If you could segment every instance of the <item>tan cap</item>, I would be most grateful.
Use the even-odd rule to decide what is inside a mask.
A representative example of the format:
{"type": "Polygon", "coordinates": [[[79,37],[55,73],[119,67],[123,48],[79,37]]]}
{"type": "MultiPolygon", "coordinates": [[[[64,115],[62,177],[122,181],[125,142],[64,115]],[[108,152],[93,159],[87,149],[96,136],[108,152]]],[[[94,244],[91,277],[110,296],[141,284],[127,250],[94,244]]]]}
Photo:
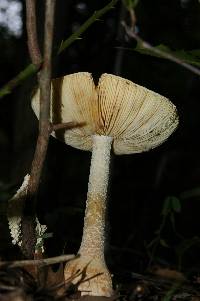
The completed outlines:
{"type": "MultiPolygon", "coordinates": [[[[113,137],[113,150],[115,154],[127,154],[143,152],[154,148],[164,142],[176,128],[178,124],[178,118],[176,108],[168,99],[154,92],[121,77],[109,74],[103,74],[100,78],[96,88],[90,73],[80,72],[63,77],[52,81],[52,105],[51,120],[59,122],[85,122],[84,126],[66,130],[63,136],[64,141],[68,144],[74,147],[85,150],[92,150],[92,141],[91,136],[94,134],[109,136],[113,137]]],[[[37,116],[39,115],[39,92],[37,91],[33,98],[32,106],[37,116]]]]}

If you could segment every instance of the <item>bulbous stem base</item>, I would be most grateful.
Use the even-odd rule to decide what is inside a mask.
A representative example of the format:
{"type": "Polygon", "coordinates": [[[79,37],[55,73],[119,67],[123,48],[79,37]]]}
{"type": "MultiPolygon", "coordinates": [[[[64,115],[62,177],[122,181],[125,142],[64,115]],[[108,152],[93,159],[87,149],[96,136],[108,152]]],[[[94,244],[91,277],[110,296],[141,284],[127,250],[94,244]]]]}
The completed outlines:
{"type": "Polygon", "coordinates": [[[81,296],[85,295],[110,297],[113,293],[111,276],[106,266],[105,262],[103,263],[101,259],[98,259],[84,256],[80,256],[80,258],[75,259],[71,261],[65,266],[64,276],[66,283],[69,279],[73,284],[78,284],[78,290],[81,291],[81,296]]]}

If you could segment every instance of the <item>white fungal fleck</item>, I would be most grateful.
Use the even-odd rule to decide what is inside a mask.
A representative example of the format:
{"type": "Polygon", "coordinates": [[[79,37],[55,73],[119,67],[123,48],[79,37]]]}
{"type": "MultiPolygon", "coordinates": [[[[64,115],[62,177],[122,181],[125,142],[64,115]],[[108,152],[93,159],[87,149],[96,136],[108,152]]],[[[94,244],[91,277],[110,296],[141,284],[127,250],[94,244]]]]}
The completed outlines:
{"type": "Polygon", "coordinates": [[[23,207],[23,202],[24,198],[26,195],[30,176],[27,174],[24,178],[24,180],[21,186],[16,193],[8,202],[7,216],[10,232],[12,238],[12,242],[15,246],[16,244],[20,246],[21,246],[22,241],[21,240],[21,219],[23,207]]]}
{"type": "Polygon", "coordinates": [[[47,228],[47,226],[45,225],[41,225],[37,217],[36,218],[36,235],[37,239],[35,249],[36,254],[40,250],[41,250],[43,254],[44,252],[44,233],[46,232],[47,228]]]}
{"type": "MultiPolygon", "coordinates": [[[[8,202],[7,216],[8,220],[9,227],[12,240],[12,244],[15,245],[21,246],[22,242],[21,235],[21,222],[23,210],[24,200],[26,196],[27,192],[30,175],[27,174],[25,177],[23,182],[21,186],[16,193],[8,202]]],[[[39,249],[43,252],[44,252],[43,242],[44,236],[45,231],[47,230],[47,226],[45,225],[41,225],[37,217],[36,218],[36,238],[37,240],[35,248],[36,254],[39,249]]]]}

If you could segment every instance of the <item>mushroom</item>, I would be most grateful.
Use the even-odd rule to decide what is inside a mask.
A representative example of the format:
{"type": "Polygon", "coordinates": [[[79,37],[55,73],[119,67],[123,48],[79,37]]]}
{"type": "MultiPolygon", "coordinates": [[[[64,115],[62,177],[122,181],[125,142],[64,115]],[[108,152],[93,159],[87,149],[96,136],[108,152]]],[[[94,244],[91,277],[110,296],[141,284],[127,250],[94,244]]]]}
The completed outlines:
{"type": "MultiPolygon", "coordinates": [[[[64,274],[66,280],[71,278],[73,283],[78,283],[78,288],[82,295],[104,296],[108,297],[113,294],[112,282],[111,275],[106,265],[104,257],[106,200],[109,172],[110,154],[111,150],[118,155],[144,152],[156,147],[165,141],[176,128],[178,124],[178,118],[175,106],[166,98],[156,93],[123,78],[109,74],[104,74],[100,77],[98,85],[95,86],[91,74],[83,72],[68,75],[61,79],[57,79],[52,82],[52,119],[55,112],[53,111],[55,100],[59,98],[60,107],[57,110],[61,122],[67,122],[73,121],[78,122],[85,122],[84,126],[75,128],[65,131],[63,138],[66,143],[74,147],[79,149],[92,151],[90,171],[82,241],[78,253],[80,257],[70,262],[66,265],[64,274]],[[82,274],[77,274],[77,271],[82,271],[82,274]]],[[[33,98],[33,108],[37,115],[39,115],[39,107],[38,105],[39,93],[38,91],[33,98]]]]}

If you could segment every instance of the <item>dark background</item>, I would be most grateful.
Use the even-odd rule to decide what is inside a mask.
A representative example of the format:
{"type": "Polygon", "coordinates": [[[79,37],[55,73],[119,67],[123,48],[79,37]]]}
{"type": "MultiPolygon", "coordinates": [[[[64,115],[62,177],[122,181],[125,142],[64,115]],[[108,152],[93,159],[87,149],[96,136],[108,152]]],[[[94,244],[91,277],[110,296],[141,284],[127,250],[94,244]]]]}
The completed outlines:
{"type": "MultiPolygon", "coordinates": [[[[86,1],[58,0],[56,8],[53,69],[53,78],[79,71],[90,71],[96,79],[104,72],[117,74],[155,91],[169,98],[177,107],[180,118],[179,128],[163,145],[147,153],[112,157],[108,204],[106,257],[108,264],[116,275],[121,276],[128,275],[132,271],[144,272],[150,265],[157,264],[174,268],[180,268],[187,273],[200,268],[199,218],[200,206],[200,151],[199,134],[200,124],[199,77],[182,67],[166,60],[143,55],[125,48],[135,48],[135,42],[126,36],[120,24],[122,20],[128,21],[128,14],[121,2],[99,21],[94,23],[84,34],[81,40],[78,40],[58,57],[55,55],[60,43],[79,27],[95,10],[103,7],[108,1],[100,0],[86,1]],[[172,196],[177,198],[181,205],[180,213],[174,213],[176,230],[174,229],[169,215],[161,236],[167,246],[161,241],[155,246],[155,250],[146,247],[156,236],[155,232],[161,225],[163,216],[161,214],[163,204],[172,196]],[[180,254],[184,254],[180,265],[180,254]]],[[[47,252],[49,256],[61,254],[64,249],[66,253],[77,252],[81,239],[91,153],[74,149],[51,137],[38,197],[38,214],[41,222],[48,225],[49,232],[53,232],[53,237],[46,240],[47,252]]],[[[18,248],[11,245],[5,214],[6,202],[20,186],[25,175],[30,171],[38,130],[38,122],[31,109],[31,92],[36,84],[36,77],[31,77],[9,95],[0,100],[0,245],[0,257],[4,259],[12,259],[18,256],[18,248]]],[[[161,0],[157,1],[141,0],[136,8],[138,34],[153,45],[164,44],[174,50],[178,49],[191,50],[200,48],[200,3],[196,0],[161,0]]],[[[5,27],[0,27],[0,87],[26,66],[30,61],[28,53],[25,26],[24,0],[23,4],[22,15],[23,24],[22,35],[16,37],[10,34],[5,27]]],[[[40,45],[42,44],[44,12],[43,1],[37,1],[38,31],[40,45]]]]}

